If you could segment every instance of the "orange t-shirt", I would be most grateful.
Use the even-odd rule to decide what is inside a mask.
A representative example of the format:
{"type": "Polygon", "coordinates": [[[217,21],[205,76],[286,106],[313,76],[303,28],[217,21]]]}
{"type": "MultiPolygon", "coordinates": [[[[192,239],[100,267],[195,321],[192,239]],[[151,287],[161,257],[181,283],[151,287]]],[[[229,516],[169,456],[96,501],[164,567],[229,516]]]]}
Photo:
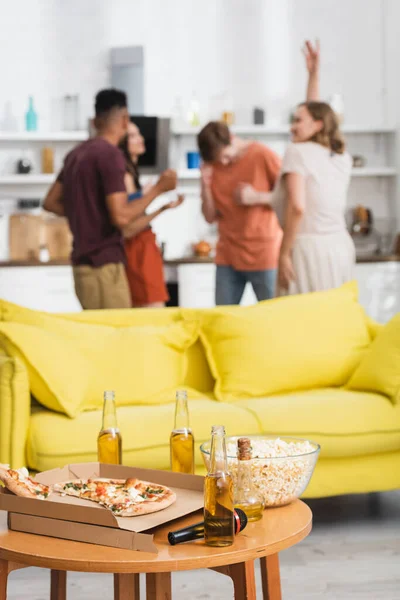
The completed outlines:
{"type": "Polygon", "coordinates": [[[218,220],[219,236],[216,253],[216,264],[231,266],[237,270],[248,270],[252,271],[269,269],[273,269],[277,267],[282,234],[275,212],[265,206],[239,206],[234,199],[234,192],[240,183],[250,183],[257,191],[268,192],[273,188],[277,180],[281,165],[281,161],[278,155],[261,143],[254,142],[250,144],[244,154],[235,162],[227,166],[220,164],[213,165],[213,171],[211,189],[216,208],[219,214],[218,220]]]}

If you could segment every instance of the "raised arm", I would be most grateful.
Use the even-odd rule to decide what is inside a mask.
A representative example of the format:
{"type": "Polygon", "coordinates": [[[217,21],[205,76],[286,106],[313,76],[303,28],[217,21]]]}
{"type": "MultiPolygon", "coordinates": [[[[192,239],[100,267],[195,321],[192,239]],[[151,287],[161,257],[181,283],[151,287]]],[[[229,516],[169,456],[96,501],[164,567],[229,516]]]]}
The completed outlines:
{"type": "Polygon", "coordinates": [[[307,102],[312,101],[320,101],[319,79],[320,57],[320,44],[318,39],[317,39],[314,46],[311,42],[307,40],[304,45],[302,50],[305,58],[306,67],[308,72],[308,78],[306,98],[307,102]]]}

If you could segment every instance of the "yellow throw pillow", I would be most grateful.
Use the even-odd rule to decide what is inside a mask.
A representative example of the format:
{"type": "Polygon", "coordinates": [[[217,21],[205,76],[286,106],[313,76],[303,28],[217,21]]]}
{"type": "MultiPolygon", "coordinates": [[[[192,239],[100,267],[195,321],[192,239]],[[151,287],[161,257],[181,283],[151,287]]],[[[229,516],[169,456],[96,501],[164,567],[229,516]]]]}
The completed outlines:
{"type": "Polygon", "coordinates": [[[0,322],[0,344],[8,354],[22,359],[27,366],[32,393],[40,403],[48,408],[75,417],[81,410],[101,408],[104,389],[115,389],[118,405],[165,403],[173,401],[176,388],[182,386],[185,376],[187,358],[186,351],[198,338],[198,324],[181,322],[162,327],[140,327],[118,328],[72,323],[68,322],[68,331],[63,330],[64,325],[54,318],[53,330],[17,323],[0,322]]]}
{"type": "Polygon", "coordinates": [[[31,392],[39,402],[49,409],[74,417],[78,414],[84,402],[92,373],[92,366],[85,356],[70,340],[46,330],[23,324],[1,322],[0,327],[0,344],[6,351],[9,356],[18,358],[24,362],[28,371],[31,392]]]}
{"type": "Polygon", "coordinates": [[[352,390],[357,390],[380,393],[388,397],[395,403],[400,402],[400,312],[394,318],[381,329],[375,338],[360,364],[352,376],[346,387],[352,390]]]}
{"type": "Polygon", "coordinates": [[[364,311],[356,301],[357,287],[352,284],[333,290],[278,299],[232,312],[216,309],[205,314],[202,321],[201,335],[216,383],[215,394],[221,402],[313,388],[340,386],[346,383],[359,362],[370,342],[364,311]]]}

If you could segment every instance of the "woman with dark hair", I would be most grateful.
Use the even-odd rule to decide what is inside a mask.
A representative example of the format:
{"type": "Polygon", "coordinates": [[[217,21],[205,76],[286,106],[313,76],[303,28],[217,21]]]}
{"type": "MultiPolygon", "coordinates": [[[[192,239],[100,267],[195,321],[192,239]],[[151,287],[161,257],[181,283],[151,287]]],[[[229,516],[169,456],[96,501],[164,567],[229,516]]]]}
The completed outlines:
{"type": "MultiPolygon", "coordinates": [[[[338,119],[329,105],[319,101],[319,44],[315,48],[307,41],[304,51],[309,76],[306,101],[298,106],[294,115],[291,128],[292,142],[288,145],[283,159],[279,181],[274,191],[265,196],[264,202],[274,208],[283,223],[283,238],[280,251],[278,277],[279,293],[284,294],[304,293],[337,287],[352,279],[355,260],[354,244],[346,228],[345,211],[352,164],[351,156],[345,151],[345,143],[339,129],[338,119]]],[[[239,201],[244,204],[251,204],[256,201],[252,190],[243,189],[239,201]]]]}
{"type": "Polygon", "coordinates": [[[156,242],[156,238],[150,226],[152,220],[166,210],[180,206],[185,196],[179,195],[177,200],[170,202],[151,213],[147,214],[146,209],[155,198],[165,192],[175,189],[177,179],[176,172],[169,169],[163,172],[155,185],[141,186],[137,162],[139,158],[146,151],[144,139],[136,125],[130,121],[127,134],[120,144],[126,163],[125,183],[128,195],[128,201],[136,202],[138,207],[137,218],[130,223],[123,231],[125,243],[125,250],[127,261],[126,269],[132,300],[132,306],[137,307],[163,307],[168,299],[168,294],[164,278],[162,257],[156,242]]]}

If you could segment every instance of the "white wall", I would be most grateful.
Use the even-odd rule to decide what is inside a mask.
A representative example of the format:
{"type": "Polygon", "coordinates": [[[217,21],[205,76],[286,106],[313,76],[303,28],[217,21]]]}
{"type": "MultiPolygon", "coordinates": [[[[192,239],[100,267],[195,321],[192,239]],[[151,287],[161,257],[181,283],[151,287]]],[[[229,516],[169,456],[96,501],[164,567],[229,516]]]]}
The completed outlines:
{"type": "MultiPolygon", "coordinates": [[[[7,102],[11,108],[19,129],[23,129],[28,94],[34,95],[41,129],[59,129],[61,124],[59,101],[64,94],[79,93],[81,106],[81,127],[85,127],[92,110],[94,93],[109,82],[108,57],[111,46],[143,45],[145,52],[145,107],[148,114],[169,115],[177,96],[187,105],[194,90],[200,101],[201,115],[204,120],[218,115],[218,98],[224,92],[230,92],[238,123],[250,123],[254,105],[264,106],[269,123],[286,123],[292,107],[304,98],[306,76],[300,49],[304,38],[320,37],[322,46],[322,66],[321,89],[324,99],[337,91],[344,96],[346,123],[363,125],[391,125],[398,122],[400,101],[398,70],[400,45],[397,25],[400,21],[400,2],[396,0],[78,0],[0,0],[0,36],[2,51],[0,55],[0,130],[7,102]]],[[[189,240],[203,236],[207,230],[200,214],[198,199],[192,197],[178,212],[163,215],[155,227],[160,237],[175,251],[187,249],[189,240]]],[[[385,183],[358,182],[356,198],[374,198],[377,215],[385,219],[388,214],[385,183]]],[[[13,167],[20,148],[14,146],[11,152],[0,148],[0,172],[13,167]]]]}
{"type": "Polygon", "coordinates": [[[80,93],[82,108],[82,126],[90,112],[95,91],[108,82],[108,51],[111,46],[139,44],[145,46],[145,100],[147,113],[169,114],[177,95],[188,103],[193,89],[200,99],[204,118],[208,117],[210,99],[226,90],[232,94],[235,108],[241,121],[249,121],[254,104],[264,103],[271,119],[285,121],[292,106],[304,97],[305,77],[300,48],[304,38],[320,36],[322,43],[322,93],[326,98],[336,91],[344,94],[347,121],[368,124],[397,120],[397,100],[399,88],[395,70],[400,46],[396,29],[399,18],[399,2],[395,0],[253,0],[95,0],[15,0],[11,2],[1,0],[0,36],[3,50],[0,56],[0,121],[5,102],[9,101],[22,129],[28,94],[35,95],[42,128],[50,128],[53,100],[67,93],[80,93]]]}

